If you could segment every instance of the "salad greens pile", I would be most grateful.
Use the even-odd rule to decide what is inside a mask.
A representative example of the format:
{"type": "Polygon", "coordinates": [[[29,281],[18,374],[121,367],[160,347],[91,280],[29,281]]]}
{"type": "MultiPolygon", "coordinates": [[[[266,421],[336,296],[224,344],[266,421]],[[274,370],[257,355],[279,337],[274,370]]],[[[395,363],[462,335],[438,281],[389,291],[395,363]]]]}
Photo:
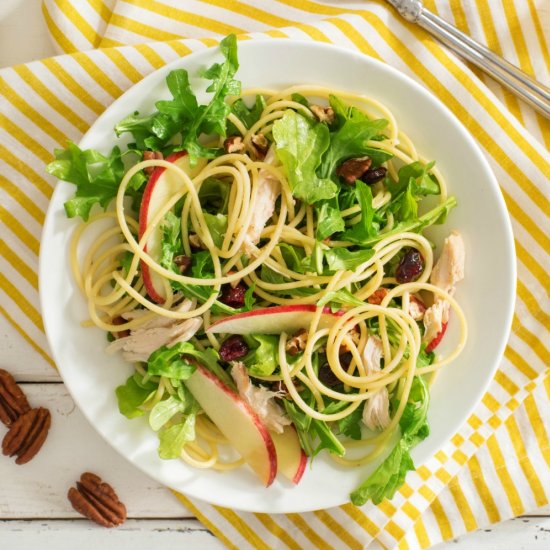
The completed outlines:
{"type": "MultiPolygon", "coordinates": [[[[350,158],[370,157],[372,169],[379,168],[393,156],[375,144],[384,140],[388,120],[369,118],[363,111],[332,94],[328,100],[335,119],[325,122],[291,108],[275,122],[267,140],[274,145],[295,200],[313,207],[316,244],[311,255],[298,245],[282,241],[277,248],[287,267],[298,274],[332,275],[341,270],[354,270],[374,256],[373,246],[383,238],[405,231],[419,232],[433,223],[442,223],[457,201],[452,197],[421,214],[418,203],[426,196],[440,194],[440,185],[431,171],[433,163],[412,162],[399,168],[397,180],[385,172],[374,186],[359,179],[352,185],[342,182],[337,168],[350,158]],[[375,209],[372,196],[382,188],[391,192],[391,199],[375,209]],[[342,212],[354,208],[355,216],[342,216],[342,212]],[[346,246],[330,246],[330,241],[343,241],[346,246]]],[[[208,83],[209,102],[201,105],[191,87],[187,70],[175,69],[165,79],[172,98],[156,101],[153,114],[131,113],[115,126],[116,135],[130,134],[132,140],[123,152],[117,145],[107,155],[69,143],[65,150],[55,150],[55,159],[46,168],[51,175],[76,185],[75,196],[65,203],[66,216],[87,219],[95,205],[106,209],[116,195],[121,181],[128,168],[141,160],[146,151],[160,151],[164,157],[179,151],[187,151],[193,164],[200,158],[212,159],[224,153],[223,148],[212,146],[213,139],[238,134],[236,127],[226,119],[231,112],[248,129],[261,118],[267,99],[259,95],[250,106],[240,98],[231,103],[228,98],[240,95],[241,83],[234,78],[239,67],[236,38],[230,35],[219,44],[223,59],[200,74],[208,83]]],[[[200,407],[184,384],[200,362],[231,388],[236,387],[229,373],[230,366],[211,348],[201,332],[191,341],[157,349],[116,392],[121,413],[129,418],[147,415],[151,428],[158,433],[161,458],[178,458],[185,443],[195,439],[195,423],[200,407]],[[155,399],[161,383],[167,390],[160,401],[155,399]]],[[[427,412],[429,400],[428,386],[421,376],[415,376],[400,423],[400,439],[382,464],[350,495],[353,502],[359,505],[371,499],[375,503],[391,497],[402,484],[408,470],[415,469],[409,451],[428,435],[427,412]]],[[[279,400],[296,428],[304,451],[312,458],[324,449],[340,457],[346,452],[340,438],[362,439],[362,406],[343,419],[331,424],[309,417],[289,398],[279,400]]],[[[227,228],[230,181],[210,177],[200,188],[199,199],[214,242],[220,246],[227,228]]],[[[244,338],[248,353],[241,359],[251,377],[279,374],[278,337],[255,333],[244,338]]],[[[255,286],[247,286],[240,307],[224,299],[224,289],[216,290],[210,286],[186,285],[172,281],[173,291],[203,303],[216,292],[212,314],[231,314],[265,304],[255,293],[255,286]]],[[[161,265],[180,274],[177,260],[183,253],[180,204],[163,219],[161,265]]],[[[337,308],[364,305],[355,295],[360,288],[359,283],[328,293],[318,304],[337,308]]],[[[190,259],[189,275],[208,280],[214,271],[211,257],[207,250],[195,250],[190,259]]],[[[325,352],[319,347],[313,354],[313,365],[322,382],[343,392],[340,382],[331,380],[325,352]]],[[[148,175],[138,171],[126,189],[137,211],[148,175]]],[[[262,280],[279,286],[292,280],[263,264],[255,273],[262,280]]],[[[274,289],[271,293],[286,298],[296,298],[320,292],[305,285],[290,289],[274,289]]],[[[324,413],[336,413],[348,404],[324,396],[324,413]]],[[[418,366],[430,365],[435,356],[423,348],[418,358],[418,366]]],[[[314,395],[305,386],[300,393],[305,402],[314,407],[314,395]]],[[[390,414],[398,408],[399,384],[391,396],[390,414]]],[[[393,277],[401,252],[386,267],[388,277],[393,277]]],[[[308,107],[309,100],[295,93],[292,99],[308,107]]],[[[377,323],[370,319],[369,333],[379,334],[377,323]]],[[[390,324],[390,336],[398,340],[397,329],[390,324]]],[[[301,356],[287,355],[290,366],[301,356]]],[[[128,264],[128,258],[121,258],[121,268],[128,264]]]]}

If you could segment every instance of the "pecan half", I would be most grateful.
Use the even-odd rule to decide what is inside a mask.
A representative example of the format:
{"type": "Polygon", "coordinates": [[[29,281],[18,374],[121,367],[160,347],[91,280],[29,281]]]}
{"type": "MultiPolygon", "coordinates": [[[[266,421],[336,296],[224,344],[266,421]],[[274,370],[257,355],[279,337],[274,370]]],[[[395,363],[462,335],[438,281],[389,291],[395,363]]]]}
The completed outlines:
{"type": "Polygon", "coordinates": [[[68,492],[67,496],[71,504],[75,510],[87,518],[102,526],[110,528],[122,524],[126,519],[127,513],[125,505],[121,502],[113,488],[108,484],[102,481],[100,477],[90,472],[85,472],[81,476],[75,487],[71,487],[68,492]]]}
{"type": "Polygon", "coordinates": [[[182,275],[183,274],[187,272],[191,266],[192,262],[192,258],[188,256],[183,255],[179,255],[174,257],[174,262],[178,268],[178,269],[182,275]]]}
{"type": "Polygon", "coordinates": [[[225,139],[223,146],[226,153],[230,154],[231,153],[243,153],[245,150],[245,145],[243,141],[241,136],[230,136],[225,139]]]}
{"type": "Polygon", "coordinates": [[[253,145],[258,158],[263,159],[266,155],[269,148],[269,142],[263,134],[259,133],[252,136],[251,141],[253,145]]]}
{"type": "Polygon", "coordinates": [[[24,393],[16,382],[12,375],[6,371],[0,368],[0,419],[5,425],[9,427],[23,414],[30,410],[30,406],[24,393]]]}
{"type": "Polygon", "coordinates": [[[287,341],[285,350],[289,355],[294,356],[304,351],[307,343],[308,337],[308,331],[305,329],[300,329],[294,336],[287,341]]]}
{"type": "MultiPolygon", "coordinates": [[[[356,346],[359,344],[360,338],[360,333],[358,327],[354,326],[348,333],[352,343],[356,346]]],[[[339,349],[339,355],[343,355],[351,351],[347,342],[342,342],[339,349]]]]}
{"type": "Polygon", "coordinates": [[[2,451],[4,455],[9,456],[17,455],[16,464],[24,464],[30,461],[38,452],[42,446],[47,436],[51,423],[51,416],[49,410],[41,407],[32,409],[19,417],[13,424],[5,436],[2,442],[2,451]]]}
{"type": "Polygon", "coordinates": [[[335,115],[334,110],[330,107],[324,107],[316,105],[311,104],[310,109],[318,120],[321,122],[325,122],[329,125],[333,123],[335,119],[335,115]]]}
{"type": "Polygon", "coordinates": [[[336,170],[336,174],[346,183],[350,185],[354,185],[356,181],[368,171],[372,163],[372,159],[367,156],[364,157],[354,158],[344,161],[336,170]]]}
{"type": "MultiPolygon", "coordinates": [[[[149,151],[147,150],[143,152],[143,159],[144,161],[149,160],[162,160],[163,156],[162,152],[158,151],[149,151]]],[[[143,170],[147,175],[151,175],[153,171],[154,171],[156,167],[154,166],[148,166],[143,170]]]]}

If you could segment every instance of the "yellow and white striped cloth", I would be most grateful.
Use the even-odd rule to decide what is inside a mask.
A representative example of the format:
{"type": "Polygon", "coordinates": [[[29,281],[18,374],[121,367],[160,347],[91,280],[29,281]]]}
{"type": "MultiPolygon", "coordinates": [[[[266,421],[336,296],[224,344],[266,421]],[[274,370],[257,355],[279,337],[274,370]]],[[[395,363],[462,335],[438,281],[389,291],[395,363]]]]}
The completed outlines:
{"type": "MultiPolygon", "coordinates": [[[[289,37],[334,43],[378,58],[412,77],[445,102],[477,140],[497,176],[513,222],[518,260],[517,301],[512,332],[502,363],[484,398],[463,428],[438,453],[407,478],[407,482],[391,502],[357,508],[351,505],[305,514],[274,515],[239,513],[180,496],[184,504],[230,548],[425,548],[441,541],[548,504],[550,488],[550,302],[549,298],[550,246],[549,156],[550,124],[492,81],[468,67],[420,29],[400,19],[385,2],[361,0],[186,0],[43,0],[43,15],[61,56],[0,70],[1,111],[0,146],[0,311],[22,335],[35,361],[51,365],[39,310],[36,272],[41,228],[54,182],[43,170],[55,147],[64,147],[67,138],[78,142],[81,136],[111,102],[142,77],[175,58],[210,46],[232,31],[242,39],[289,37]]],[[[549,85],[550,81],[550,57],[537,10],[537,0],[511,0],[501,3],[488,0],[428,1],[423,4],[549,85]]]]}

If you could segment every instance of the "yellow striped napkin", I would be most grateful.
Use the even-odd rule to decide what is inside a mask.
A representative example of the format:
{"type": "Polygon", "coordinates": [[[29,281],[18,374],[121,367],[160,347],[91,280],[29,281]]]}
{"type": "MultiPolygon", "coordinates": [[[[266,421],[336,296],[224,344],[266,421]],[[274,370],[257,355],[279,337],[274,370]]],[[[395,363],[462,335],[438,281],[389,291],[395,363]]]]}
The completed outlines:
{"type": "MultiPolygon", "coordinates": [[[[243,38],[272,37],[330,42],[376,57],[411,76],[444,101],[478,141],[497,176],[513,222],[518,259],[518,294],[512,333],[502,363],[483,400],[462,429],[438,453],[407,478],[407,482],[391,502],[357,508],[351,505],[305,514],[274,515],[239,513],[180,496],[183,503],[230,548],[425,548],[469,531],[547,504],[550,481],[550,353],[548,348],[550,323],[549,279],[550,263],[549,211],[550,126],[527,106],[468,67],[415,26],[403,21],[382,1],[278,0],[44,0],[43,13],[55,44],[65,55],[0,71],[1,110],[0,155],[0,310],[29,344],[21,351],[40,364],[51,364],[39,311],[36,278],[40,231],[54,182],[43,172],[53,150],[71,139],[76,141],[114,99],[149,72],[176,58],[212,45],[231,31],[243,38]]],[[[424,4],[540,79],[549,84],[550,58],[534,0],[512,0],[500,3],[483,0],[429,1],[424,4]]]]}

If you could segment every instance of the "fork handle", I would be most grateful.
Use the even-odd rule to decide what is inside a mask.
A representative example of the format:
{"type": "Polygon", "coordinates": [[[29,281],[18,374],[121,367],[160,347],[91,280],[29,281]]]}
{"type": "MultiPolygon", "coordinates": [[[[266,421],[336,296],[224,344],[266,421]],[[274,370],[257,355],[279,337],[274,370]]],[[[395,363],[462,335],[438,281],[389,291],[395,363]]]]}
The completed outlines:
{"type": "Polygon", "coordinates": [[[469,36],[425,8],[419,0],[407,1],[389,0],[398,10],[403,17],[418,24],[460,56],[476,65],[498,82],[509,89],[524,101],[538,111],[545,117],[550,119],[550,89],[469,36]]]}

